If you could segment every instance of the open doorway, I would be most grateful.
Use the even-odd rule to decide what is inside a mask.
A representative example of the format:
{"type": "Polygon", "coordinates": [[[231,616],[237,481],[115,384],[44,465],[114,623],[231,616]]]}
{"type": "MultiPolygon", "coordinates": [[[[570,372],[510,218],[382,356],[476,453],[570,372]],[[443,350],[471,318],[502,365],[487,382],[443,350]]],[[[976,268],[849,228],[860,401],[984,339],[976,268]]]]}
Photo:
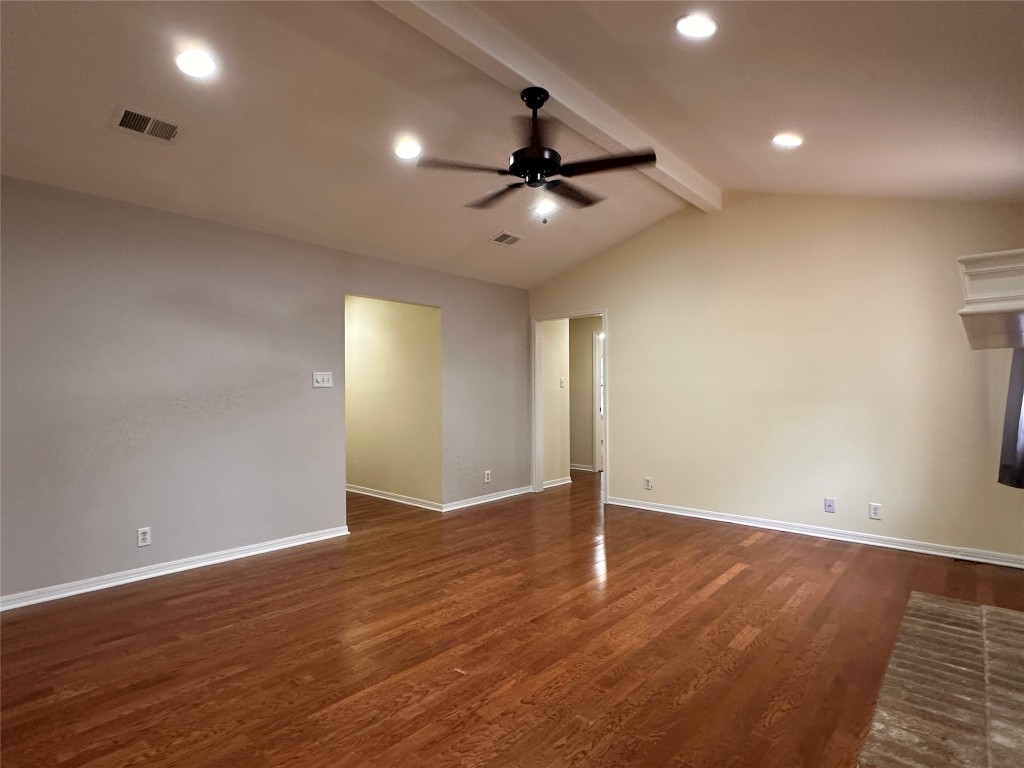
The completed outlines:
{"type": "Polygon", "coordinates": [[[345,296],[345,368],[346,490],[439,511],[443,500],[441,398],[441,308],[355,296],[345,296]]]}
{"type": "Polygon", "coordinates": [[[570,469],[589,472],[600,472],[603,468],[603,322],[600,316],[569,318],[570,440],[570,469]]]}
{"type": "Polygon", "coordinates": [[[563,316],[535,317],[532,322],[533,356],[533,492],[569,481],[570,470],[600,473],[601,500],[606,498],[608,453],[606,312],[589,312],[563,316]]]}

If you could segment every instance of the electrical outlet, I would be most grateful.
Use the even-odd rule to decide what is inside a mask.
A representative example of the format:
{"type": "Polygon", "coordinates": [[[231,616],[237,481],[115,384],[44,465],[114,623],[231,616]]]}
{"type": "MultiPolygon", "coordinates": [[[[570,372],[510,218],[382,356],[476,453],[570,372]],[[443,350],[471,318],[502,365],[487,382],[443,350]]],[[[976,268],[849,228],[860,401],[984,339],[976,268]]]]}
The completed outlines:
{"type": "Polygon", "coordinates": [[[836,498],[825,497],[824,502],[824,511],[827,513],[836,513],[836,498]]]}
{"type": "Polygon", "coordinates": [[[333,388],[333,372],[315,372],[312,374],[313,378],[313,388],[333,388]]]}
{"type": "Polygon", "coordinates": [[[644,490],[653,490],[653,485],[651,477],[644,477],[644,490]]]}
{"type": "Polygon", "coordinates": [[[484,471],[484,483],[489,483],[492,481],[492,477],[491,470],[490,471],[489,469],[484,471]]]}
{"type": "Polygon", "coordinates": [[[871,502],[869,505],[869,518],[873,520],[882,520],[881,503],[871,502]]]}
{"type": "Polygon", "coordinates": [[[137,529],[137,546],[140,547],[149,546],[151,543],[151,531],[150,527],[145,527],[137,529]]]}

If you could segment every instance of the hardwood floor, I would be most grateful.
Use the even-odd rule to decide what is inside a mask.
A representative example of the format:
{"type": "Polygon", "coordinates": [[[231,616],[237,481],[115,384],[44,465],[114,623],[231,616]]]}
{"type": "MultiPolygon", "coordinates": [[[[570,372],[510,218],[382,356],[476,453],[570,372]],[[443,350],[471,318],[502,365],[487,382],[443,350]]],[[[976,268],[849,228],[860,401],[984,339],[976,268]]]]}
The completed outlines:
{"type": "Polygon", "coordinates": [[[2,754],[5,768],[40,766],[412,766],[585,766],[850,767],[864,736],[905,604],[912,589],[1024,611],[1024,573],[1015,570],[613,507],[599,509],[595,474],[574,473],[574,484],[442,516],[362,496],[348,497],[352,536],[7,612],[2,617],[2,754]]]}

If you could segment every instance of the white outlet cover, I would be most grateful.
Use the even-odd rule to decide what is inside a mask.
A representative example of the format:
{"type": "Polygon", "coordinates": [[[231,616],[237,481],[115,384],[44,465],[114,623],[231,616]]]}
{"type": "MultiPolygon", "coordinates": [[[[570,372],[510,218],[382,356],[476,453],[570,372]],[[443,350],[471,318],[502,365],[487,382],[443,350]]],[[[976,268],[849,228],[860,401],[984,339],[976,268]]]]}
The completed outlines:
{"type": "Polygon", "coordinates": [[[881,512],[881,504],[873,502],[869,504],[869,518],[876,520],[881,520],[882,517],[881,512]]]}
{"type": "Polygon", "coordinates": [[[333,388],[333,372],[315,372],[312,374],[313,380],[313,388],[333,388]]]}

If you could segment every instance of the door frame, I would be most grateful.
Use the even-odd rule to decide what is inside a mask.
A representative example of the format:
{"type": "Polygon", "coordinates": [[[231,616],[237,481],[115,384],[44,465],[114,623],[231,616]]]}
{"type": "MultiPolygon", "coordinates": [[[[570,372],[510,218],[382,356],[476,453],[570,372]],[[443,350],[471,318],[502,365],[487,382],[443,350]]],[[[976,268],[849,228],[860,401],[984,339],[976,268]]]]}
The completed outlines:
{"type": "Polygon", "coordinates": [[[600,332],[605,334],[603,346],[605,379],[604,419],[603,426],[604,452],[604,469],[600,474],[600,501],[603,505],[606,498],[610,464],[609,457],[609,403],[610,382],[608,358],[609,336],[609,314],[607,309],[596,309],[565,313],[556,313],[536,315],[531,315],[531,412],[532,416],[531,459],[531,488],[534,493],[543,492],[543,407],[542,384],[540,376],[541,364],[541,353],[539,331],[539,323],[553,320],[600,316],[602,320],[600,332]]]}

